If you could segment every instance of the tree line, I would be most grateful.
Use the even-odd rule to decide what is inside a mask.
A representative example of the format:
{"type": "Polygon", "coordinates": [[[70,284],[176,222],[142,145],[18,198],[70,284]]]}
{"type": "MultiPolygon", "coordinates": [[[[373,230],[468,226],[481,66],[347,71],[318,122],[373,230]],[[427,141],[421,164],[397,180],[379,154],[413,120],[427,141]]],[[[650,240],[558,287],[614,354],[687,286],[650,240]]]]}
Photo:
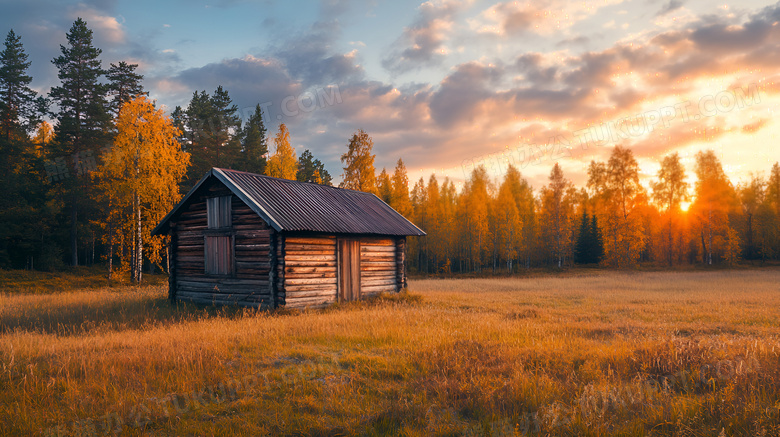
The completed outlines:
{"type": "Polygon", "coordinates": [[[43,96],[31,89],[30,61],[18,34],[8,31],[0,57],[0,182],[5,193],[0,198],[0,268],[53,269],[106,262],[110,273],[117,270],[140,282],[142,270],[165,265],[165,240],[149,236],[152,228],[209,168],[222,167],[329,185],[333,178],[309,149],[297,157],[284,123],[272,139],[276,152],[268,153],[269,138],[259,104],[244,123],[227,90],[219,86],[213,93],[195,92],[186,108],[177,107],[167,116],[148,97],[136,64],[121,62],[104,67],[100,59],[102,51],[93,45],[93,31],[79,17],[66,34],[67,43],[60,46],[60,55],[53,59],[60,83],[43,96]]]}
{"type": "MultiPolygon", "coordinates": [[[[29,88],[32,78],[26,73],[31,64],[18,35],[9,31],[0,58],[0,177],[4,192],[0,202],[0,268],[46,269],[103,263],[139,282],[144,268],[165,267],[165,239],[150,237],[150,230],[210,167],[222,167],[330,186],[333,177],[309,149],[297,156],[285,123],[273,135],[267,130],[260,104],[244,122],[228,92],[220,86],[213,92],[195,91],[186,107],[177,107],[167,116],[148,97],[136,65],[121,61],[104,69],[87,23],[78,18],[70,29],[60,55],[53,59],[61,83],[42,97],[29,88]]],[[[649,189],[640,184],[638,164],[630,149],[616,146],[607,162],[591,162],[586,185],[577,188],[555,163],[545,186],[535,190],[512,165],[498,180],[493,180],[483,166],[474,168],[460,191],[448,177],[440,181],[434,174],[411,185],[403,160],[399,159],[394,169],[377,172],[371,135],[359,129],[348,140],[340,186],[375,194],[427,232],[427,236],[408,240],[410,270],[423,273],[514,272],[535,267],[565,268],[579,263],[628,269],[646,261],[661,264],[733,264],[740,259],[766,261],[780,258],[780,164],[772,165],[768,177],[753,174],[748,182],[732,184],[712,150],[697,153],[693,170],[697,183],[689,187],[686,169],[677,154],[666,156],[649,189]]]]}
{"type": "Polygon", "coordinates": [[[773,164],[767,177],[753,173],[749,180],[735,185],[728,178],[719,159],[711,149],[697,153],[693,170],[697,181],[691,187],[688,182],[686,170],[676,152],[663,158],[661,168],[647,190],[640,182],[638,164],[630,149],[616,145],[607,162],[590,162],[586,186],[578,187],[566,178],[557,162],[553,165],[547,184],[536,192],[512,165],[500,181],[492,181],[483,167],[475,167],[459,194],[449,178],[440,183],[435,175],[416,181],[408,200],[398,198],[386,190],[382,196],[393,206],[403,209],[428,235],[410,242],[411,269],[425,273],[476,272],[513,272],[532,267],[564,267],[580,264],[632,269],[640,263],[673,266],[685,264],[729,265],[741,260],[760,262],[780,259],[780,163],[773,164]]]}

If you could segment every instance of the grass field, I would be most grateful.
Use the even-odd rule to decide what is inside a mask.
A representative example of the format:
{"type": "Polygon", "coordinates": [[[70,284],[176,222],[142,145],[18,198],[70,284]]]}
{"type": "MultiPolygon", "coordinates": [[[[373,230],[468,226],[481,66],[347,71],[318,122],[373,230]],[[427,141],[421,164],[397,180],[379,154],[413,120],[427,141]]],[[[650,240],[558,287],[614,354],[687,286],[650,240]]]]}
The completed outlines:
{"type": "Polygon", "coordinates": [[[0,295],[0,433],[10,435],[475,435],[779,436],[780,427],[780,268],[735,271],[622,273],[598,271],[522,279],[411,280],[410,293],[316,311],[271,313],[167,304],[163,286],[107,288],[55,293],[7,293],[0,295]]]}

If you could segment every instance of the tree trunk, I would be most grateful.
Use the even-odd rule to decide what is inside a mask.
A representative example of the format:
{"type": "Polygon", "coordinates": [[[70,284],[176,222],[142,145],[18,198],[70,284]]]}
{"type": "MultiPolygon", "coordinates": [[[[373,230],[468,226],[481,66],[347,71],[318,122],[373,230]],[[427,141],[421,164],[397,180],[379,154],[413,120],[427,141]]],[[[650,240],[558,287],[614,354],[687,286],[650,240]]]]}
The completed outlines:
{"type": "Polygon", "coordinates": [[[70,218],[71,220],[70,234],[71,252],[71,266],[78,266],[78,256],[77,233],[77,216],[76,197],[76,193],[75,188],[71,196],[70,218]]]}
{"type": "Polygon", "coordinates": [[[705,238],[705,232],[703,228],[702,229],[700,233],[702,248],[702,263],[706,265],[707,259],[707,248],[705,238]]]}
{"type": "Polygon", "coordinates": [[[135,212],[136,232],[135,263],[136,261],[134,283],[140,283],[142,279],[143,252],[142,239],[142,227],[141,220],[140,201],[137,191],[134,195],[135,212]]]}
{"type": "Polygon", "coordinates": [[[672,219],[672,213],[673,212],[669,211],[669,236],[668,240],[669,248],[668,246],[669,254],[669,266],[671,267],[673,264],[673,240],[672,219]]]}
{"type": "Polygon", "coordinates": [[[707,256],[707,261],[708,265],[712,265],[712,255],[713,235],[711,217],[711,212],[710,215],[710,223],[708,227],[708,238],[709,242],[707,256]]]}
{"type": "Polygon", "coordinates": [[[110,239],[108,258],[109,269],[108,270],[108,277],[109,285],[112,280],[113,270],[113,249],[114,245],[113,240],[113,235],[110,239]]]}

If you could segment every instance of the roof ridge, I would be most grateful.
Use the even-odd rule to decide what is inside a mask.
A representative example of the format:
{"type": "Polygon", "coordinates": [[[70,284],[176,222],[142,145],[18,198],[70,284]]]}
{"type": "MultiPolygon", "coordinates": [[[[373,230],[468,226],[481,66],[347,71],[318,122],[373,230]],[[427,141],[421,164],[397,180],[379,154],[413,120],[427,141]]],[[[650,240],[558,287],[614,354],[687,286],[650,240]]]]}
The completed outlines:
{"type": "Polygon", "coordinates": [[[286,183],[301,184],[308,184],[328,189],[332,189],[353,192],[365,195],[376,195],[373,193],[353,189],[340,187],[329,185],[319,184],[314,182],[293,180],[289,179],[281,178],[244,171],[224,168],[212,167],[215,169],[225,172],[240,173],[266,179],[271,179],[286,183]]]}

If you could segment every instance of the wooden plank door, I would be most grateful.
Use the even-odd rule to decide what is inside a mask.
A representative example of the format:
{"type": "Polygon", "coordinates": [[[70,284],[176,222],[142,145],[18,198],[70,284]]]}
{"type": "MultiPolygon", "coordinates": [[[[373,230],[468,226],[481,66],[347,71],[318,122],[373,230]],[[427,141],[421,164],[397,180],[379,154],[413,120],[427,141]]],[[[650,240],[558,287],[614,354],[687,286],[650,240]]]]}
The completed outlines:
{"type": "Polygon", "coordinates": [[[338,249],[339,297],[340,301],[350,301],[359,299],[360,295],[360,245],[359,240],[355,239],[344,238],[339,240],[338,249]]]}

